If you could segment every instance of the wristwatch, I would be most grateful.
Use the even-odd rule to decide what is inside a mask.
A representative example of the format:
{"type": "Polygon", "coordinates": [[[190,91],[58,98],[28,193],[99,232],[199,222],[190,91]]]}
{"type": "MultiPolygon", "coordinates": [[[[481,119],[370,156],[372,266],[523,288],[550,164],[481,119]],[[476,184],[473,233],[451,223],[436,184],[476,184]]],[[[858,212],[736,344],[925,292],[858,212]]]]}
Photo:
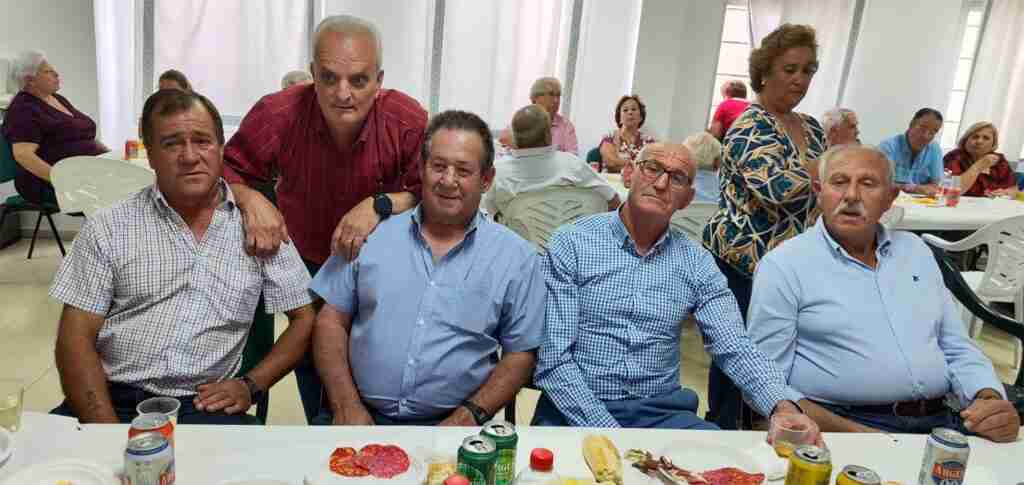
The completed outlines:
{"type": "Polygon", "coordinates": [[[255,404],[259,400],[261,400],[267,392],[259,388],[259,387],[247,374],[238,378],[238,380],[245,384],[249,391],[251,403],[255,404]]]}
{"type": "Polygon", "coordinates": [[[492,416],[484,409],[468,399],[462,402],[460,406],[464,407],[472,414],[477,425],[482,425],[488,421],[489,421],[492,416]]]}
{"type": "Polygon", "coordinates": [[[381,220],[384,220],[391,216],[393,211],[393,207],[391,199],[386,194],[377,194],[373,196],[373,210],[380,216],[381,220]]]}

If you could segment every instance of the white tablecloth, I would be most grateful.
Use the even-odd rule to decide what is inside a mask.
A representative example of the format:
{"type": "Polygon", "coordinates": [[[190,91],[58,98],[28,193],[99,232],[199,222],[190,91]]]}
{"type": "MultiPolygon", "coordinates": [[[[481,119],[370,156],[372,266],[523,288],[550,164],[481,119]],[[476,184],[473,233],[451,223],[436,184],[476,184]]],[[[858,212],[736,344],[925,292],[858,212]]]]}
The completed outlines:
{"type": "MultiPolygon", "coordinates": [[[[315,427],[293,426],[243,427],[181,426],[176,433],[177,484],[219,484],[232,480],[268,478],[299,485],[304,475],[322,466],[330,452],[337,446],[359,446],[371,442],[399,444],[415,455],[422,449],[454,454],[464,437],[477,432],[477,428],[378,427],[315,427]]],[[[692,449],[707,443],[746,451],[764,440],[764,432],[728,432],[649,430],[595,430],[566,428],[521,427],[516,466],[526,466],[531,448],[544,447],[554,450],[556,471],[564,476],[587,477],[589,473],[581,453],[583,435],[595,431],[609,436],[622,453],[631,448],[646,449],[656,453],[667,448],[692,449]]],[[[19,444],[14,456],[0,470],[0,481],[22,467],[63,458],[77,458],[115,466],[120,465],[127,436],[127,425],[83,425],[81,431],[42,425],[41,415],[26,414],[25,425],[16,438],[19,444]]],[[[908,485],[915,484],[926,437],[920,435],[846,434],[826,434],[826,440],[832,452],[835,472],[851,462],[875,469],[886,480],[899,480],[908,485]]],[[[978,438],[970,438],[971,451],[966,484],[972,485],[971,470],[982,469],[978,474],[998,477],[999,484],[1013,484],[1024,481],[1024,469],[1018,464],[1024,453],[1024,443],[996,444],[978,438]]],[[[654,484],[634,470],[628,470],[625,484],[654,484]]]]}
{"type": "Polygon", "coordinates": [[[962,197],[957,207],[935,207],[923,205],[902,194],[895,204],[904,208],[904,218],[894,227],[898,229],[921,231],[934,231],[955,230],[972,231],[1006,218],[1024,215],[1024,202],[1002,198],[962,197]]]}

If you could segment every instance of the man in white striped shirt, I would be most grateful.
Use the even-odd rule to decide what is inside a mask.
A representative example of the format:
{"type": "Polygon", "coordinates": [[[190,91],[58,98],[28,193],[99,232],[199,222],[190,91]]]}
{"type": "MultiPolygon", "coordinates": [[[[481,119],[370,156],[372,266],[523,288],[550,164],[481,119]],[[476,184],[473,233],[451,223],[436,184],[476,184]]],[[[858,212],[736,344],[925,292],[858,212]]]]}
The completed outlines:
{"type": "Polygon", "coordinates": [[[246,254],[241,214],[228,187],[221,178],[224,137],[220,117],[215,107],[203,95],[163,89],[147,99],[142,118],[143,135],[157,183],[89,219],[76,239],[71,253],[63,262],[50,293],[64,304],[57,340],[56,359],[66,400],[54,412],[78,417],[81,422],[123,422],[133,418],[137,403],[152,396],[170,396],[180,400],[179,424],[246,424],[254,421],[245,413],[257,397],[293,368],[310,343],[314,313],[307,288],[310,278],[293,245],[284,246],[275,256],[263,260],[246,254]],[[261,291],[269,313],[285,312],[291,322],[269,353],[248,374],[236,377],[261,291]]]}

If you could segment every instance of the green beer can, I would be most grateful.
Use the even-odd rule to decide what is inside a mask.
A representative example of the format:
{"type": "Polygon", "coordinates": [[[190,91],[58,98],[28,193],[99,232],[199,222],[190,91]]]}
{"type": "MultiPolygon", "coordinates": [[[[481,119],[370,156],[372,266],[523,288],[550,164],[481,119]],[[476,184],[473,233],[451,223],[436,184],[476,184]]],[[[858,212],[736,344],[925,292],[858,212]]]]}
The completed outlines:
{"type": "Polygon", "coordinates": [[[457,472],[468,478],[471,485],[494,485],[494,475],[498,454],[495,442],[490,438],[480,435],[473,435],[464,439],[458,451],[457,460],[457,472]]]}
{"type": "Polygon", "coordinates": [[[494,421],[485,425],[481,434],[493,440],[497,450],[497,459],[495,467],[495,474],[494,485],[509,485],[514,481],[516,474],[516,454],[518,438],[514,425],[505,421],[494,421]]]}

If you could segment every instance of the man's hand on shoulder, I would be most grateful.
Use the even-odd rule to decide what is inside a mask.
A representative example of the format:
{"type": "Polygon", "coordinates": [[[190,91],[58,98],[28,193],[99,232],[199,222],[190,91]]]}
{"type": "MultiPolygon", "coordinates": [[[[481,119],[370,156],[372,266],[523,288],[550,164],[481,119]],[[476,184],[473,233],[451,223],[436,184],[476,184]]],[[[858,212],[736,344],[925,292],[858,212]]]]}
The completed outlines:
{"type": "Polygon", "coordinates": [[[1001,397],[997,392],[990,389],[984,389],[976,395],[975,399],[967,409],[963,410],[960,414],[964,421],[964,425],[967,430],[978,435],[996,442],[1011,442],[1017,439],[1021,423],[1018,413],[1013,404],[1001,397]]]}
{"type": "Polygon", "coordinates": [[[261,194],[257,191],[239,184],[233,184],[231,188],[235,196],[236,202],[243,215],[243,224],[246,235],[246,251],[251,255],[263,258],[271,257],[276,254],[282,243],[288,244],[290,240],[284,218],[275,206],[261,194]]]}
{"type": "Polygon", "coordinates": [[[332,254],[340,254],[348,261],[355,260],[367,238],[382,220],[374,209],[374,201],[373,197],[368,197],[351,209],[341,220],[333,233],[331,241],[331,248],[332,254]]]}

